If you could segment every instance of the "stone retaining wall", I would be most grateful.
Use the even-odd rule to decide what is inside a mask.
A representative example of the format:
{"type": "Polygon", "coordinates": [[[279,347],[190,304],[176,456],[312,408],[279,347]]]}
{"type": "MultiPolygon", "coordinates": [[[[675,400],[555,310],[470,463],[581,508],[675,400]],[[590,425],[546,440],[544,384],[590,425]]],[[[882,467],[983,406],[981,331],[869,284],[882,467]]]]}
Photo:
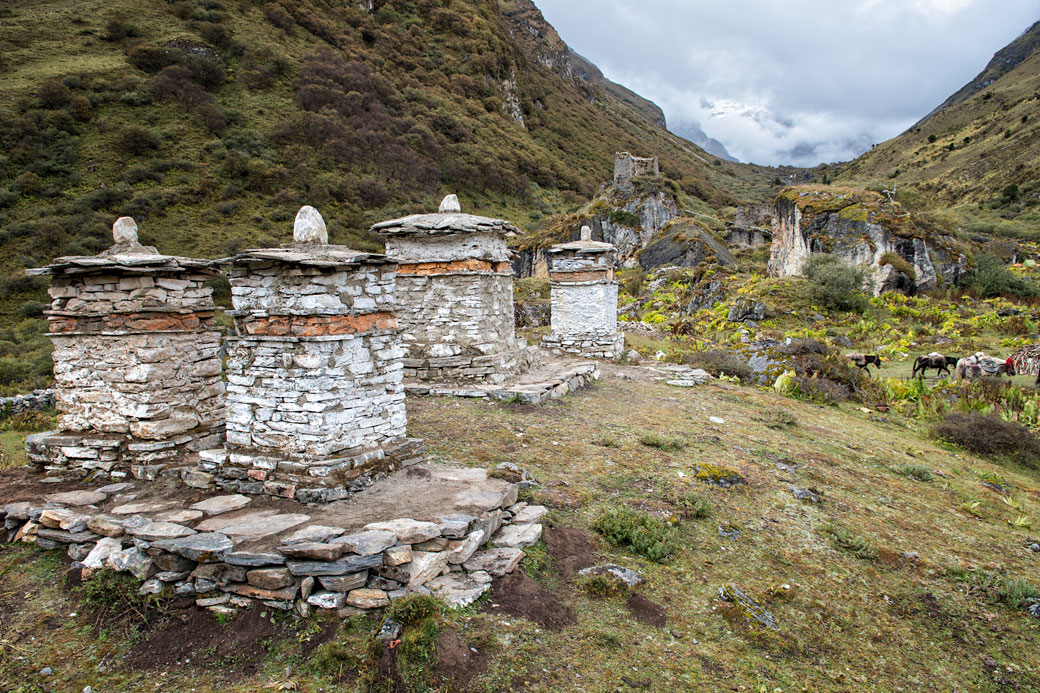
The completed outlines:
{"type": "Polygon", "coordinates": [[[0,398],[0,420],[26,413],[45,410],[55,405],[55,389],[34,390],[31,394],[0,398]]]}
{"type": "Polygon", "coordinates": [[[505,493],[475,493],[485,509],[471,513],[447,515],[432,523],[406,518],[368,524],[359,532],[348,533],[344,528],[308,524],[308,514],[266,511],[235,515],[250,502],[245,496],[213,497],[183,508],[126,503],[102,513],[97,507],[133,485],[117,484],[95,490],[51,494],[37,502],[18,502],[0,506],[6,542],[34,543],[42,549],[62,550],[87,574],[104,568],[129,573],[141,581],[141,593],[194,598],[197,606],[224,613],[259,602],[268,607],[307,615],[314,609],[336,612],[341,617],[387,606],[392,601],[413,593],[433,594],[452,607],[468,605],[489,589],[493,578],[511,572],[524,556],[523,548],[539,540],[546,508],[516,502],[517,485],[509,484],[505,493]],[[255,536],[264,532],[282,534],[269,545],[258,545],[255,536]]]}

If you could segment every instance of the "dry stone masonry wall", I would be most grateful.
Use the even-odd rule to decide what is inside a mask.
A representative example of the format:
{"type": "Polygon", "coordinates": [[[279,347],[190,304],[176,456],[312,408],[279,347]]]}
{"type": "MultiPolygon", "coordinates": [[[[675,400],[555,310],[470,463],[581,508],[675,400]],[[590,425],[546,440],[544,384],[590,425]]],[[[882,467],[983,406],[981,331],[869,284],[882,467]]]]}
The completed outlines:
{"type": "Polygon", "coordinates": [[[264,493],[307,501],[335,501],[370,484],[374,478],[422,458],[421,442],[407,439],[401,339],[394,306],[395,266],[383,256],[357,252],[341,246],[324,245],[324,223],[314,208],[304,207],[297,218],[294,245],[276,249],[247,251],[232,259],[230,277],[236,336],[228,339],[227,449],[204,452],[202,468],[216,474],[222,487],[242,493],[264,493]]]}
{"type": "Polygon", "coordinates": [[[457,197],[451,195],[446,198],[437,214],[416,215],[377,224],[371,228],[385,238],[388,257],[398,264],[396,295],[398,316],[403,332],[405,378],[432,381],[504,381],[507,375],[522,368],[523,359],[514,331],[513,278],[506,238],[522,232],[506,221],[460,213],[457,197]]]}
{"type": "Polygon", "coordinates": [[[47,314],[53,351],[56,399],[61,430],[29,436],[26,444],[30,462],[51,471],[72,470],[80,474],[151,477],[178,458],[214,444],[223,437],[224,409],[220,354],[220,334],[214,324],[211,279],[218,274],[209,261],[165,256],[137,242],[136,223],[125,217],[117,221],[113,229],[116,245],[99,256],[58,258],[54,264],[29,273],[52,276],[51,307],[47,314]]]}
{"type": "Polygon", "coordinates": [[[639,157],[626,152],[620,152],[615,154],[614,175],[614,185],[623,190],[631,191],[634,178],[645,175],[661,175],[657,157],[639,157]]]}
{"type": "Polygon", "coordinates": [[[315,610],[336,613],[342,617],[387,606],[392,601],[413,593],[432,594],[452,607],[469,605],[490,588],[493,578],[513,571],[524,556],[523,548],[539,540],[546,508],[517,501],[517,485],[488,478],[482,469],[417,468],[433,484],[448,478],[468,486],[425,520],[402,517],[348,528],[312,521],[314,510],[302,506],[285,510],[251,509],[251,498],[240,495],[211,496],[197,502],[142,500],[132,483],[118,483],[101,488],[49,494],[35,501],[0,504],[0,519],[5,529],[0,539],[64,551],[85,574],[104,569],[129,573],[141,581],[140,593],[194,599],[197,606],[225,615],[256,603],[306,616],[315,610]]]}
{"type": "Polygon", "coordinates": [[[580,241],[557,245],[550,249],[551,302],[552,306],[551,319],[552,335],[544,338],[541,346],[581,355],[587,358],[616,358],[624,352],[624,335],[617,330],[618,283],[614,279],[616,249],[612,244],[592,241],[590,227],[582,227],[580,241]]]}

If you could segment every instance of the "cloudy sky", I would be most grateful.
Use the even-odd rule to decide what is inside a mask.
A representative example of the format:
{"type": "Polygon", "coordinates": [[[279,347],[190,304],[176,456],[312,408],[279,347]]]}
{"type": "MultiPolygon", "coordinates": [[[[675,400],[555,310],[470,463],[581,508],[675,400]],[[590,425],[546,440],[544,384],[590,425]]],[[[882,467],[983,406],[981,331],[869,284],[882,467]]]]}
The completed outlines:
{"type": "Polygon", "coordinates": [[[1040,0],[581,0],[534,0],[549,21],[572,48],[598,65],[608,77],[653,100],[664,109],[671,130],[682,133],[684,124],[697,124],[743,162],[811,165],[851,159],[877,143],[901,133],[977,75],[994,54],[1040,18],[1040,0]]]}

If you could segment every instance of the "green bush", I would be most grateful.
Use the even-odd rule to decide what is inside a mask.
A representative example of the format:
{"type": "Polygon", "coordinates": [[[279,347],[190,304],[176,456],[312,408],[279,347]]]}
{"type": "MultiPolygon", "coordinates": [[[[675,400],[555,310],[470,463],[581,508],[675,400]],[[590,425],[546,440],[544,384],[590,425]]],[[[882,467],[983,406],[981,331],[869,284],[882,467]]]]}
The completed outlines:
{"type": "Polygon", "coordinates": [[[850,265],[835,255],[827,254],[812,254],[803,265],[802,271],[809,284],[809,296],[812,301],[837,310],[863,311],[867,304],[867,297],[863,291],[868,281],[867,267],[850,265]]]}
{"type": "Polygon", "coordinates": [[[893,252],[885,252],[879,260],[879,264],[883,266],[886,265],[890,266],[897,271],[907,276],[912,280],[916,281],[916,271],[910,263],[897,253],[893,252]]]}
{"type": "Polygon", "coordinates": [[[679,550],[679,540],[675,529],[662,520],[647,514],[627,508],[607,510],[595,520],[594,526],[610,543],[616,546],[629,549],[655,562],[661,563],[668,562],[679,550]]]}
{"type": "Polygon", "coordinates": [[[992,254],[984,254],[979,256],[976,270],[970,274],[962,281],[962,285],[975,291],[981,298],[990,298],[1000,296],[1010,296],[1020,298],[1029,298],[1040,297],[1040,290],[1035,283],[1026,278],[1015,276],[1000,258],[992,254]]]}

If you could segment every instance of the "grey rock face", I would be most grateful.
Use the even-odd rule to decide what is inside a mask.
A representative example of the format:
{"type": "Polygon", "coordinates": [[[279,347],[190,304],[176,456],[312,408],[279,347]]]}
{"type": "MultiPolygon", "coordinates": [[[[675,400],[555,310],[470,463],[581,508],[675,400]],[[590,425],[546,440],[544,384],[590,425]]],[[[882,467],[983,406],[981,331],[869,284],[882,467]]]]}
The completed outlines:
{"type": "Polygon", "coordinates": [[[635,587],[641,584],[646,580],[637,572],[619,565],[613,564],[604,564],[583,569],[579,571],[579,575],[585,576],[608,575],[622,582],[630,587],[635,587]]]}

